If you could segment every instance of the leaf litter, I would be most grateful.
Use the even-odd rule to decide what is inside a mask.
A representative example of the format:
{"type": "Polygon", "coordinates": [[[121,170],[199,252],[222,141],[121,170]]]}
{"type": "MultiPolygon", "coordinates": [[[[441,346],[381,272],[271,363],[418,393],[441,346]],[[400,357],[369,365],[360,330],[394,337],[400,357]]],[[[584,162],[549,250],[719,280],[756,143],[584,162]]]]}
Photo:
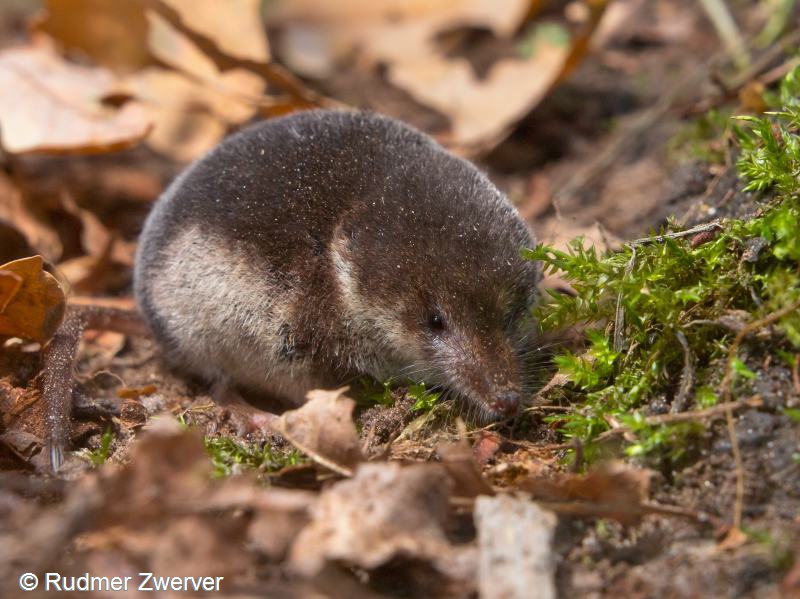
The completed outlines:
{"type": "MultiPolygon", "coordinates": [[[[676,491],[666,492],[662,473],[613,464],[580,474],[564,474],[564,452],[579,452],[579,444],[529,442],[528,433],[553,441],[555,424],[542,421],[541,414],[558,414],[570,385],[560,378],[513,429],[503,427],[468,435],[436,407],[409,424],[411,411],[402,409],[384,429],[379,451],[361,450],[351,399],[320,391],[312,409],[284,414],[285,435],[315,461],[216,481],[198,430],[173,426],[176,419],[201,424],[209,402],[156,367],[148,341],[106,332],[84,338],[96,352],[81,352],[81,370],[89,379],[118,378],[109,388],[116,402],[93,391],[89,401],[78,398],[81,422],[74,429],[76,445],[109,439],[103,465],[87,474],[85,465],[62,475],[78,479],[68,483],[33,477],[2,477],[0,500],[24,526],[0,516],[2,538],[0,561],[7,581],[22,567],[113,574],[145,567],[177,574],[220,573],[233,582],[225,591],[238,596],[328,596],[333,588],[359,597],[393,594],[503,596],[536,587],[546,594],[556,585],[552,559],[565,555],[554,522],[585,540],[569,559],[598,560],[606,591],[636,578],[619,577],[620,565],[636,559],[614,554],[627,544],[639,552],[667,516],[692,522],[688,539],[709,541],[708,524],[718,529],[721,549],[738,557],[759,549],[732,527],[725,537],[719,521],[701,512],[673,505],[676,491]],[[101,373],[110,363],[116,371],[127,359],[139,360],[140,370],[126,369],[124,378],[101,373]],[[99,418],[108,418],[111,428],[96,425],[99,418]],[[609,550],[605,553],[592,551],[592,542],[609,550]],[[132,444],[132,430],[145,429],[132,444]],[[409,465],[410,459],[434,461],[409,465]],[[628,523],[619,529],[612,518],[628,523]]],[[[108,116],[127,106],[143,105],[156,124],[146,143],[171,159],[188,160],[271,102],[261,80],[237,90],[236,63],[247,73],[270,66],[270,54],[240,50],[234,36],[219,38],[178,1],[164,2],[203,37],[189,35],[150,3],[126,3],[144,19],[124,15],[119,3],[92,1],[74,11],[75,22],[87,25],[84,37],[74,23],[38,30],[64,43],[58,50],[85,67],[87,56],[116,82],[111,93],[91,99],[108,116]],[[130,27],[120,38],[134,43],[109,62],[103,60],[103,30],[91,21],[104,11],[130,27]],[[204,42],[209,42],[231,60],[226,68],[204,42]],[[196,133],[195,142],[179,135],[189,128],[196,133]],[[93,43],[98,50],[79,47],[74,40],[93,43]]],[[[71,251],[69,236],[43,222],[27,188],[21,210],[0,201],[1,215],[30,248],[58,261],[74,286],[94,284],[82,292],[96,294],[115,288],[96,264],[111,252],[125,271],[124,245],[110,226],[105,232],[66,200],[47,200],[73,215],[91,244],[71,251]],[[31,217],[26,227],[20,226],[22,213],[31,217]],[[68,260],[89,257],[86,266],[68,260]]],[[[43,470],[43,431],[32,414],[39,402],[31,379],[38,372],[37,355],[24,341],[12,339],[3,348],[0,395],[3,418],[0,464],[43,470]]],[[[532,88],[499,85],[485,66],[471,64],[462,88],[489,97],[479,124],[470,126],[457,104],[436,104],[438,95],[424,79],[425,65],[412,65],[409,83],[394,81],[420,103],[444,111],[453,128],[441,138],[452,143],[493,147],[528,108],[511,117],[495,114],[506,98],[490,100],[497,89],[514,96],[508,105],[531,106],[543,98],[518,98],[532,88]]],[[[442,49],[460,45],[448,29],[479,25],[504,39],[533,18],[516,11],[437,17],[414,15],[412,8],[397,21],[423,31],[419,40],[443,75],[457,77],[463,59],[442,49]]],[[[724,448],[704,458],[708,471],[682,482],[683,506],[710,506],[714,514],[728,514],[724,482],[713,468],[724,448]],[[692,489],[700,480],[709,486],[701,493],[692,489]]],[[[384,55],[389,74],[404,73],[399,45],[384,55]]],[[[17,282],[7,274],[0,278],[0,294],[12,301],[17,282]]],[[[540,41],[564,49],[559,30],[543,28],[540,41]]],[[[354,2],[353,24],[374,23],[362,3],[354,2]]],[[[784,478],[769,473],[771,484],[791,487],[793,472],[784,462],[784,478]]],[[[750,320],[742,315],[722,316],[718,322],[741,328],[750,320]]],[[[571,584],[578,586],[591,577],[585,568],[576,568],[571,584]]],[[[593,236],[604,245],[614,237],[592,223],[593,236]]],[[[791,590],[799,576],[787,566],[784,588],[791,590]]],[[[588,228],[561,222],[560,232],[585,233],[588,228]]],[[[368,45],[367,63],[375,65],[371,36],[361,32],[368,45]]],[[[524,53],[495,61],[496,65],[522,62],[524,53]]],[[[107,150],[90,140],[76,152],[107,150]]],[[[667,551],[651,560],[647,567],[663,567],[667,551]]],[[[66,2],[46,2],[52,13],[63,11],[66,2]]],[[[239,37],[250,42],[265,39],[261,31],[239,37]]],[[[703,546],[694,553],[701,567],[707,567],[703,546]]],[[[535,83],[547,87],[557,68],[535,83]]],[[[214,2],[200,10],[214,21],[214,2]]],[[[751,360],[740,371],[762,372],[751,360]]],[[[11,168],[10,185],[24,187],[11,168]]],[[[617,178],[639,177],[634,167],[617,178]]],[[[550,198],[539,210],[548,215],[550,198]]],[[[740,439],[752,433],[739,427],[740,439]]],[[[290,97],[288,107],[301,105],[290,97]]]]}

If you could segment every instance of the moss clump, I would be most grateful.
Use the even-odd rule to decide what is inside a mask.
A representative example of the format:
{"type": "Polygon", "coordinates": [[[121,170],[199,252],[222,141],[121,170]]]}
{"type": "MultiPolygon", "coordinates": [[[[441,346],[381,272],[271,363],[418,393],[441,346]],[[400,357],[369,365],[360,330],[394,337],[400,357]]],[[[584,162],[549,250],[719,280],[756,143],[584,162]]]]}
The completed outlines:
{"type": "MultiPolygon", "coordinates": [[[[754,219],[721,221],[716,231],[683,237],[659,236],[624,247],[621,251],[600,254],[577,238],[565,252],[543,245],[524,252],[528,259],[540,261],[546,270],[557,273],[573,285],[575,296],[552,293],[538,306],[536,315],[546,331],[573,326],[587,327],[588,347],[584,354],[563,353],[555,358],[559,369],[571,382],[570,399],[577,403],[575,411],[554,418],[563,434],[589,444],[615,421],[628,426],[637,440],[626,447],[629,454],[644,454],[660,448],[675,457],[683,451],[685,434],[697,426],[692,424],[651,426],[644,420],[643,407],[654,401],[666,406],[678,398],[688,406],[707,407],[718,401],[717,385],[722,377],[728,351],[738,328],[800,302],[800,139],[800,69],[787,76],[777,95],[782,108],[760,117],[742,117],[734,131],[740,147],[738,166],[744,189],[771,195],[754,219]]],[[[800,315],[796,309],[777,320],[778,334],[769,351],[792,351],[800,346],[800,315]]],[[[741,395],[751,378],[758,376],[738,358],[732,362],[735,379],[734,394],[741,395]]]]}
{"type": "Polygon", "coordinates": [[[306,459],[301,452],[293,448],[282,450],[276,450],[267,443],[245,443],[226,437],[210,437],[205,439],[205,447],[211,458],[214,466],[214,475],[221,478],[240,473],[247,470],[255,470],[265,473],[272,473],[287,467],[304,463],[306,459]]]}

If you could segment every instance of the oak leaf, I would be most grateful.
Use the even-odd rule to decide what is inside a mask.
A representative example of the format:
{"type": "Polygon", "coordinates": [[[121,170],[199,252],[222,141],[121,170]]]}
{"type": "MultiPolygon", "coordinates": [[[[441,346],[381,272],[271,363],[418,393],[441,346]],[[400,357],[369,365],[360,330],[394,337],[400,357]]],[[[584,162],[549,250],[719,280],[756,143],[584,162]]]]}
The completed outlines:
{"type": "Polygon", "coordinates": [[[43,270],[43,259],[39,255],[10,262],[0,266],[0,336],[16,337],[46,343],[55,333],[63,318],[66,306],[65,296],[59,284],[53,276],[43,270]]]}

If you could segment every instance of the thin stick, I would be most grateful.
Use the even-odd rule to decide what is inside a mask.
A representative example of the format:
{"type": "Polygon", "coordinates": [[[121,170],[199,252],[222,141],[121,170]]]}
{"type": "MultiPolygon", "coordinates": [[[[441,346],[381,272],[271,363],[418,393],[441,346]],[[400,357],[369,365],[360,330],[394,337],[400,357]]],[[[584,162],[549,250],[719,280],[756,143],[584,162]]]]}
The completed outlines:
{"type": "MultiPolygon", "coordinates": [[[[743,327],[737,334],[729,348],[725,374],[720,384],[720,395],[725,401],[732,396],[732,388],[734,376],[734,363],[737,358],[739,346],[746,336],[763,328],[777,321],[800,308],[800,300],[791,304],[743,327]]],[[[744,475],[744,468],[736,434],[732,411],[726,410],[726,421],[736,468],[736,493],[733,522],[737,529],[741,527],[744,499],[745,484],[744,475]]]]}
{"type": "Polygon", "coordinates": [[[694,235],[698,233],[719,230],[723,228],[720,221],[712,221],[712,222],[699,225],[683,231],[676,232],[639,239],[628,242],[627,245],[633,247],[663,242],[669,239],[675,239],[682,238],[694,235]]]}
{"type": "MultiPolygon", "coordinates": [[[[624,328],[625,318],[623,300],[623,294],[621,290],[618,294],[615,313],[614,334],[613,347],[614,351],[618,353],[622,351],[624,343],[624,328]]],[[[626,266],[623,276],[623,281],[627,281],[634,269],[636,260],[636,251],[635,247],[631,247],[631,256],[626,266]]]]}
{"type": "Polygon", "coordinates": [[[279,65],[273,62],[264,62],[233,56],[222,50],[212,39],[188,26],[179,12],[161,0],[145,0],[145,4],[150,7],[167,21],[172,26],[187,37],[223,71],[240,68],[254,73],[288,93],[298,102],[307,106],[330,107],[342,107],[343,105],[310,89],[291,73],[279,65]]]}
{"type": "Polygon", "coordinates": [[[732,409],[726,409],[725,412],[727,428],[731,444],[731,449],[735,464],[736,472],[736,491],[734,509],[733,526],[737,529],[741,529],[742,516],[744,501],[745,483],[744,468],[735,428],[732,409]]]}
{"type": "MultiPolygon", "coordinates": [[[[647,417],[644,420],[646,424],[654,426],[699,420],[716,417],[725,414],[728,410],[733,411],[745,408],[751,408],[763,405],[763,400],[757,395],[745,400],[731,402],[717,405],[701,410],[696,410],[667,414],[656,415],[647,417]]],[[[601,433],[596,439],[598,441],[631,432],[630,427],[624,425],[601,433]]]]}
{"type": "Polygon", "coordinates": [[[795,354],[792,369],[792,377],[794,390],[796,394],[800,395],[800,352],[799,354],[795,354]]]}
{"type": "Polygon", "coordinates": [[[683,412],[686,408],[690,394],[694,385],[694,356],[684,333],[678,329],[676,336],[683,349],[684,355],[684,362],[679,391],[671,407],[671,412],[675,414],[683,412]]]}
{"type": "Polygon", "coordinates": [[[755,332],[763,328],[800,309],[800,300],[795,302],[762,318],[752,322],[746,325],[740,329],[729,348],[725,374],[720,384],[720,394],[723,399],[729,399],[732,394],[732,387],[734,371],[733,366],[737,357],[739,348],[743,340],[746,336],[755,332]]]}

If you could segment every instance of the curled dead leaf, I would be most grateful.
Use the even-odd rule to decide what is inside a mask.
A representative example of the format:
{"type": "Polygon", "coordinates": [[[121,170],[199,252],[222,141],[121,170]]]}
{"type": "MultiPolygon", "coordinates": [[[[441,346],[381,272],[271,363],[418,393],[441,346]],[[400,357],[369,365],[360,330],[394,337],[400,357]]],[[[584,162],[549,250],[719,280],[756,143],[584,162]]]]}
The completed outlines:
{"type": "Polygon", "coordinates": [[[451,557],[453,550],[446,537],[443,527],[447,514],[450,485],[446,472],[439,466],[432,464],[417,464],[405,467],[395,462],[362,464],[353,479],[340,482],[322,493],[317,504],[312,510],[312,522],[300,534],[291,551],[290,563],[293,569],[304,576],[312,576],[320,572],[328,561],[342,562],[370,569],[383,565],[397,555],[429,561],[444,561],[451,557]]]}
{"type": "Polygon", "coordinates": [[[65,296],[59,284],[53,276],[43,270],[44,261],[39,255],[7,263],[0,266],[0,270],[6,282],[6,293],[0,300],[0,335],[21,338],[45,343],[54,335],[64,316],[66,305],[65,296]],[[19,279],[18,284],[13,281],[19,279]]]}
{"type": "Polygon", "coordinates": [[[127,103],[117,110],[104,105],[102,99],[111,88],[112,80],[110,73],[105,70],[67,63],[52,50],[42,45],[13,48],[0,53],[0,135],[4,149],[11,153],[102,153],[130,147],[143,139],[150,130],[150,122],[139,104],[127,103]]]}
{"type": "Polygon", "coordinates": [[[347,387],[333,391],[315,390],[308,393],[308,402],[298,409],[285,412],[273,426],[283,437],[318,463],[344,476],[352,476],[354,467],[363,460],[357,431],[351,415],[356,404],[353,400],[343,395],[347,387]]]}
{"type": "Polygon", "coordinates": [[[453,55],[441,41],[442,35],[467,26],[488,29],[499,38],[509,40],[535,13],[530,0],[460,0],[422,2],[377,2],[362,0],[332,3],[321,0],[277,0],[266,7],[266,17],[269,24],[283,28],[279,41],[282,55],[294,69],[311,76],[325,76],[342,57],[357,51],[359,60],[370,65],[385,65],[387,80],[407,92],[419,102],[446,115],[452,123],[448,143],[468,151],[482,150],[499,142],[514,123],[532,109],[585,53],[588,42],[606,2],[595,2],[598,8],[577,34],[573,35],[560,24],[552,22],[537,24],[522,41],[518,55],[496,60],[482,78],[466,58],[453,55]]]}

